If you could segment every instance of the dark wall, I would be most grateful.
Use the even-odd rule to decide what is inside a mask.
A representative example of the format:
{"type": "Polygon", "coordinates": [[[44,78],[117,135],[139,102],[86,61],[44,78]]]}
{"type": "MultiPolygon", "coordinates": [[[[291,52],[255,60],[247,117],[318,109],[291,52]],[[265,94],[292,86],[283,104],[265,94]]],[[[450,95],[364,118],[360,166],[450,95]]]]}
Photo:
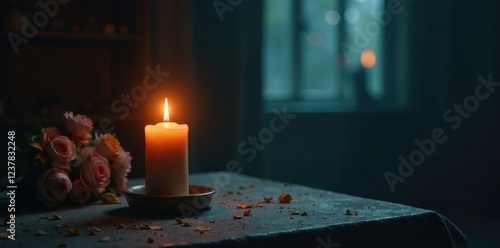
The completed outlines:
{"type": "MultiPolygon", "coordinates": [[[[213,1],[191,1],[193,42],[193,92],[196,111],[193,111],[194,128],[192,134],[195,140],[193,143],[197,168],[201,171],[225,170],[228,163],[241,167],[245,166],[244,161],[237,153],[237,145],[249,134],[260,128],[262,103],[261,98],[261,28],[262,22],[261,15],[262,1],[232,1],[233,6],[222,0],[223,7],[218,6],[219,12],[214,8],[213,1]]],[[[251,168],[246,165],[247,173],[260,174],[262,167],[258,166],[251,168]]]]}

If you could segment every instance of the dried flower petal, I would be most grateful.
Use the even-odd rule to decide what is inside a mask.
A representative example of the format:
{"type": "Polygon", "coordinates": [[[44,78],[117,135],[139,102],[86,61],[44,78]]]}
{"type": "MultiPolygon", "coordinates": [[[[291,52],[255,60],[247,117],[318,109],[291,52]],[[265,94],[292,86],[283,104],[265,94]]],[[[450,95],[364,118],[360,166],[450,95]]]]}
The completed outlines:
{"type": "Polygon", "coordinates": [[[100,224],[99,221],[95,220],[91,220],[87,223],[90,225],[99,225],[100,224]]]}
{"type": "Polygon", "coordinates": [[[57,215],[54,211],[52,214],[53,221],[54,220],[60,220],[63,218],[59,215],[57,215]]]}
{"type": "Polygon", "coordinates": [[[233,195],[235,193],[233,191],[229,191],[225,194],[229,195],[233,195]]]}
{"type": "Polygon", "coordinates": [[[71,236],[79,236],[80,234],[80,230],[75,228],[68,228],[68,235],[71,236]]]}
{"type": "Polygon", "coordinates": [[[239,189],[243,190],[247,188],[244,186],[239,186],[239,189]]]}
{"type": "Polygon", "coordinates": [[[119,223],[115,226],[118,226],[115,228],[120,229],[124,228],[124,225],[120,223],[119,223]]]}
{"type": "Polygon", "coordinates": [[[44,236],[48,234],[48,232],[42,230],[38,230],[37,233],[38,236],[44,236]]]}
{"type": "Polygon", "coordinates": [[[290,194],[286,193],[282,193],[279,197],[278,199],[280,203],[288,203],[292,200],[292,196],[290,194]]]}
{"type": "Polygon", "coordinates": [[[236,204],[238,208],[244,208],[242,209],[246,208],[250,208],[254,205],[252,204],[248,204],[245,202],[240,203],[242,204],[236,204]]]}
{"type": "Polygon", "coordinates": [[[115,194],[111,193],[107,192],[109,193],[104,193],[100,195],[100,197],[101,201],[105,204],[119,204],[121,203],[118,198],[117,198],[115,194]]]}
{"type": "Polygon", "coordinates": [[[358,212],[357,211],[353,211],[353,210],[348,209],[345,211],[345,215],[358,215],[358,212]]]}
{"type": "Polygon", "coordinates": [[[196,226],[196,231],[198,231],[202,232],[210,230],[210,228],[208,227],[196,226]]]}
{"type": "Polygon", "coordinates": [[[101,227],[94,226],[90,228],[87,229],[90,230],[91,230],[95,232],[102,232],[103,230],[103,228],[101,227]]]}
{"type": "Polygon", "coordinates": [[[185,221],[179,218],[175,218],[176,223],[179,224],[183,224],[184,222],[185,221]]]}
{"type": "Polygon", "coordinates": [[[273,197],[264,197],[264,203],[270,203],[272,201],[273,197]]]}
{"type": "Polygon", "coordinates": [[[149,226],[149,229],[152,230],[161,230],[164,229],[160,226],[149,226]]]}
{"type": "Polygon", "coordinates": [[[138,229],[142,230],[149,229],[150,229],[150,227],[147,223],[144,223],[140,224],[138,229]]]}
{"type": "Polygon", "coordinates": [[[245,210],[243,215],[245,216],[249,216],[251,211],[250,209],[246,210],[245,210]]]}
{"type": "Polygon", "coordinates": [[[106,242],[110,240],[110,236],[105,236],[101,238],[100,237],[99,242],[106,242]]]}
{"type": "Polygon", "coordinates": [[[241,219],[243,215],[244,214],[237,214],[233,216],[233,219],[241,219]]]}
{"type": "Polygon", "coordinates": [[[291,215],[299,215],[300,213],[300,211],[293,211],[292,210],[291,215]]]}
{"type": "Polygon", "coordinates": [[[179,218],[176,218],[175,220],[177,224],[178,224],[184,227],[190,226],[190,223],[179,218]]]}
{"type": "Polygon", "coordinates": [[[258,207],[262,207],[263,205],[263,204],[259,202],[260,203],[256,203],[255,206],[258,207]]]}

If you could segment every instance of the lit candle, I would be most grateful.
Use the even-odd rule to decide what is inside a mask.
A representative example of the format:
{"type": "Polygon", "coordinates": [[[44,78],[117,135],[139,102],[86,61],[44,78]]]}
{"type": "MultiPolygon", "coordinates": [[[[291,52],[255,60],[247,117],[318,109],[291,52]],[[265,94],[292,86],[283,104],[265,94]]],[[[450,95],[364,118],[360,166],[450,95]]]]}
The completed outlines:
{"type": "Polygon", "coordinates": [[[165,97],[164,121],[154,125],[147,125],[145,128],[145,156],[146,194],[151,195],[189,195],[188,168],[188,126],[185,124],[178,124],[174,122],[169,122],[168,100],[165,97]]]}

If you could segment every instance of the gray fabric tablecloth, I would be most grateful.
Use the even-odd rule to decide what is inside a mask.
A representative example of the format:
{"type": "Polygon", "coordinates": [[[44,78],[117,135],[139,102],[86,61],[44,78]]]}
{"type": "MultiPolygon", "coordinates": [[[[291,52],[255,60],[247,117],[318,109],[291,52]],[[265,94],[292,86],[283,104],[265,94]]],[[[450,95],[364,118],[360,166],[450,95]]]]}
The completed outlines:
{"type": "MultiPolygon", "coordinates": [[[[67,205],[54,210],[17,212],[16,240],[0,240],[0,247],[161,247],[168,246],[191,247],[340,247],[467,247],[467,239],[457,227],[446,218],[433,211],[392,203],[362,198],[303,186],[271,181],[253,177],[223,172],[190,175],[190,184],[212,185],[218,190],[211,203],[211,209],[189,217],[180,215],[161,216],[138,213],[130,209],[124,197],[120,197],[122,204],[108,205],[97,203],[76,207],[67,205]],[[255,204],[262,201],[264,197],[273,197],[272,203],[263,203],[261,207],[252,206],[250,215],[237,220],[232,217],[239,213],[243,213],[245,209],[240,209],[235,205],[244,202],[255,204]],[[294,199],[289,203],[278,203],[278,197],[282,192],[288,192],[294,199]],[[81,234],[75,237],[68,236],[66,226],[80,230],[81,234]],[[185,227],[176,224],[175,217],[183,218],[191,224],[185,227]],[[160,226],[163,230],[140,229],[142,223],[151,226],[160,226]],[[102,228],[101,232],[90,234],[85,230],[94,226],[102,228]],[[52,211],[61,216],[61,220],[52,220],[52,211]],[[197,226],[210,228],[210,230],[202,232],[196,230],[197,226]],[[346,215],[347,209],[357,212],[357,215],[346,215]],[[37,235],[38,230],[47,232],[47,235],[37,235]],[[99,242],[104,237],[110,237],[106,242],[99,242]],[[91,220],[98,225],[90,225],[91,220]]],[[[129,185],[143,184],[143,180],[135,179],[130,181],[129,185]]],[[[6,231],[7,226],[1,226],[0,232],[6,231]]]]}

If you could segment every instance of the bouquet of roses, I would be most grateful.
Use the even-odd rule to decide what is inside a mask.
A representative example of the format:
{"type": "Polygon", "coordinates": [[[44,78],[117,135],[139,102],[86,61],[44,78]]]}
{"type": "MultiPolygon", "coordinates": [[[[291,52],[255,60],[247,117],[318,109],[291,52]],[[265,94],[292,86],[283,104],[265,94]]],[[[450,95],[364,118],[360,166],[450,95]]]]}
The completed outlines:
{"type": "Polygon", "coordinates": [[[115,136],[109,133],[101,134],[99,130],[93,129],[93,121],[83,115],[75,115],[71,112],[65,112],[63,127],[43,127],[28,139],[34,157],[30,164],[33,168],[31,173],[27,175],[36,187],[37,199],[49,207],[53,207],[61,203],[66,199],[77,204],[83,204],[89,201],[94,196],[99,197],[106,203],[117,203],[116,194],[120,195],[122,190],[126,187],[127,180],[126,176],[131,170],[131,158],[130,153],[124,150],[115,136]]]}

